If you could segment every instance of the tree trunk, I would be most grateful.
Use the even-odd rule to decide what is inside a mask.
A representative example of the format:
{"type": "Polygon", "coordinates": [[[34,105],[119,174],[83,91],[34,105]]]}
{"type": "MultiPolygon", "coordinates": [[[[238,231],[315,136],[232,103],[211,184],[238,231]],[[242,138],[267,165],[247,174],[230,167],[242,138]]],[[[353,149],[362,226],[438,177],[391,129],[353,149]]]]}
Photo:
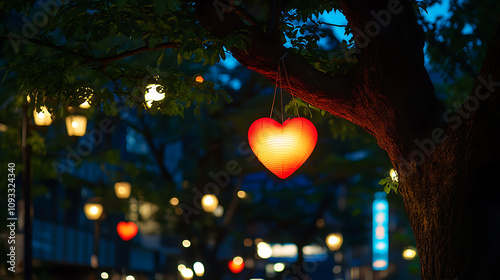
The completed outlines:
{"type": "Polygon", "coordinates": [[[424,34],[410,0],[338,0],[352,30],[359,52],[356,67],[345,75],[329,74],[317,70],[299,55],[285,48],[275,33],[267,33],[258,25],[245,25],[239,17],[244,11],[233,12],[228,10],[221,21],[210,1],[198,0],[196,15],[202,25],[216,36],[223,37],[244,28],[251,35],[251,43],[244,49],[231,48],[234,57],[242,64],[275,82],[277,65],[283,55],[291,85],[283,87],[308,103],[353,122],[372,134],[387,153],[399,174],[400,190],[416,240],[421,263],[422,280],[494,279],[498,278],[495,266],[500,260],[499,224],[500,218],[500,190],[495,187],[495,171],[500,169],[500,133],[498,126],[500,115],[497,89],[500,84],[500,30],[496,30],[478,80],[470,96],[456,112],[448,112],[434,94],[434,89],[424,65],[424,34]]]}

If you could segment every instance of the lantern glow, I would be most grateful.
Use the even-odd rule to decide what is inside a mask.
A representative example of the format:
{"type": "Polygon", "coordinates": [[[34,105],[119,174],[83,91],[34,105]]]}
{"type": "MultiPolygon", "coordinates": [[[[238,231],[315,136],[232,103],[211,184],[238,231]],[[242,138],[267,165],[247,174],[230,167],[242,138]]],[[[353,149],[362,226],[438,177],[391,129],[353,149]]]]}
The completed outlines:
{"type": "Polygon", "coordinates": [[[218,200],[216,196],[212,194],[207,194],[202,197],[202,207],[205,212],[210,213],[214,212],[217,208],[218,204],[218,200]]]}
{"type": "Polygon", "coordinates": [[[97,203],[88,203],[84,205],[84,212],[86,216],[89,220],[97,220],[100,218],[103,211],[103,207],[101,204],[97,203]]]}
{"type": "Polygon", "coordinates": [[[117,232],[120,237],[125,241],[128,241],[135,237],[138,231],[138,228],[136,224],[132,222],[123,222],[123,221],[117,224],[117,232]]]}
{"type": "Polygon", "coordinates": [[[326,243],[328,247],[331,251],[338,251],[343,243],[343,238],[342,234],[338,233],[331,233],[333,234],[329,234],[326,239],[326,243]]]}
{"type": "Polygon", "coordinates": [[[131,188],[131,184],[127,182],[117,182],[114,187],[115,189],[115,193],[118,198],[125,199],[129,197],[130,196],[131,188]]]}
{"type": "Polygon", "coordinates": [[[316,144],[318,135],[315,127],[309,120],[300,117],[286,120],[282,125],[271,118],[262,118],[255,121],[250,127],[248,133],[249,144],[252,150],[262,164],[279,178],[284,179],[288,177],[298,169],[308,158],[314,149],[316,144]]]}
{"type": "Polygon", "coordinates": [[[49,126],[52,122],[51,115],[48,111],[48,109],[44,106],[43,106],[39,109],[42,111],[37,112],[35,109],[34,114],[34,121],[37,126],[49,126]]]}
{"type": "Polygon", "coordinates": [[[85,116],[79,115],[71,115],[67,117],[66,118],[66,124],[67,132],[69,136],[78,136],[80,137],[85,135],[86,131],[87,119],[85,116]]]}
{"type": "Polygon", "coordinates": [[[408,260],[412,260],[416,257],[417,253],[416,248],[409,246],[403,250],[402,255],[403,259],[408,260]]]}
{"type": "Polygon", "coordinates": [[[165,97],[164,87],[162,85],[158,84],[150,84],[146,87],[145,98],[146,104],[148,108],[151,108],[153,101],[160,101],[164,99],[165,97]]]}

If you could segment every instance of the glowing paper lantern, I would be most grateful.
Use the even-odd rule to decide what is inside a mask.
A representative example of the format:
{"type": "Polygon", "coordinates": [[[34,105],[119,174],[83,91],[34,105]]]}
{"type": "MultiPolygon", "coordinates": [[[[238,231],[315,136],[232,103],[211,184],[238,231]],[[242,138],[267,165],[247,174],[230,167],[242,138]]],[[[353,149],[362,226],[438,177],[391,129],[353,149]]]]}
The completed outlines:
{"type": "Polygon", "coordinates": [[[398,178],[398,174],[396,170],[395,169],[391,169],[390,172],[390,176],[393,181],[397,182],[399,181],[398,178]]]}
{"type": "Polygon", "coordinates": [[[40,107],[41,111],[37,112],[37,110],[34,111],[34,121],[37,126],[49,126],[52,122],[51,115],[48,111],[48,109],[44,106],[40,107]]]}
{"type": "MultiPolygon", "coordinates": [[[[91,107],[91,99],[93,95],[94,90],[88,87],[86,87],[82,89],[82,91],[83,93],[78,96],[79,99],[83,99],[84,100],[83,103],[82,103],[78,106],[83,109],[87,109],[91,107]]],[[[77,89],[77,93],[80,92],[80,89],[77,89]]]]}
{"type": "Polygon", "coordinates": [[[71,115],[67,117],[66,118],[66,124],[67,132],[69,136],[84,136],[86,132],[87,119],[85,116],[79,115],[71,115]]]}
{"type": "Polygon", "coordinates": [[[245,265],[243,259],[240,257],[235,257],[234,259],[228,262],[228,266],[231,272],[235,273],[233,274],[237,274],[239,273],[244,269],[245,265]]]}
{"type": "Polygon", "coordinates": [[[278,177],[284,179],[288,177],[300,167],[308,158],[314,149],[317,141],[317,131],[314,125],[308,120],[304,118],[300,117],[286,120],[282,125],[270,118],[262,118],[255,121],[250,127],[248,133],[249,144],[252,150],[262,164],[278,177]]]}
{"type": "Polygon", "coordinates": [[[201,83],[205,80],[204,79],[202,76],[197,76],[195,80],[196,82],[201,83]]]}
{"type": "Polygon", "coordinates": [[[145,94],[145,98],[146,104],[148,108],[151,108],[153,101],[160,101],[164,99],[165,97],[164,87],[162,85],[158,84],[150,84],[146,87],[145,94]]]}
{"type": "Polygon", "coordinates": [[[125,241],[131,240],[131,239],[135,237],[138,231],[138,228],[136,224],[132,222],[125,222],[121,221],[123,222],[118,223],[117,228],[118,235],[125,241]]]}

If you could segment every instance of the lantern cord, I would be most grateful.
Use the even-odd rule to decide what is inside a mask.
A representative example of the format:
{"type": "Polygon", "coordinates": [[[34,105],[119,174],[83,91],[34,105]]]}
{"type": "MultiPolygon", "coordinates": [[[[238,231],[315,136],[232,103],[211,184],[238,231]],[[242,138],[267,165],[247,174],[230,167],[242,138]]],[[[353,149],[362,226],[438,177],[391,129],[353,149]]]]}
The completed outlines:
{"type": "Polygon", "coordinates": [[[272,116],[274,108],[275,101],[276,95],[278,84],[278,83],[280,80],[280,69],[281,71],[280,67],[281,65],[279,62],[278,66],[277,75],[277,79],[276,83],[275,88],[273,99],[270,115],[270,118],[272,118],[272,116]]]}
{"type": "MultiPolygon", "coordinates": [[[[289,79],[289,78],[287,74],[286,68],[284,60],[284,57],[287,55],[285,54],[282,58],[281,60],[283,64],[283,68],[285,75],[286,80],[289,87],[289,91],[292,96],[292,97],[294,101],[295,97],[293,94],[292,89],[289,79]]],[[[296,110],[297,112],[297,116],[300,117],[299,111],[298,108],[297,102],[293,102],[295,103],[296,110]]]]}
{"type": "Polygon", "coordinates": [[[284,109],[283,104],[283,95],[282,82],[281,75],[279,81],[280,87],[279,85],[280,89],[281,103],[281,115],[282,123],[284,123],[284,118],[283,113],[284,109]]]}

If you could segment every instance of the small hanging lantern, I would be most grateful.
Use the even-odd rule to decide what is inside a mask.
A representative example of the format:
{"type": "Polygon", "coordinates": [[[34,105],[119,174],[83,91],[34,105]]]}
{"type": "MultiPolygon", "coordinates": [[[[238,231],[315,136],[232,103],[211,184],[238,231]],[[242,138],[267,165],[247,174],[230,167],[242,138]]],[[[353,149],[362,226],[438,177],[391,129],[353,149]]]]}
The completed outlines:
{"type": "Polygon", "coordinates": [[[101,216],[103,211],[103,207],[101,204],[97,203],[86,203],[84,206],[84,212],[86,216],[89,220],[98,220],[101,216]]]}
{"type": "Polygon", "coordinates": [[[164,87],[162,85],[158,84],[149,84],[146,88],[145,92],[145,96],[146,106],[150,109],[154,101],[160,101],[164,99],[165,97],[164,87]]]}
{"type": "MultiPolygon", "coordinates": [[[[93,95],[93,89],[89,87],[84,87],[86,88],[83,88],[81,95],[78,96],[79,99],[83,99],[84,101],[78,106],[83,109],[87,109],[91,107],[90,102],[92,101],[90,101],[93,95]]],[[[77,93],[80,92],[80,89],[77,89],[77,93]]]]}
{"type": "Polygon", "coordinates": [[[131,188],[131,184],[128,182],[116,182],[114,186],[116,196],[121,199],[125,199],[129,197],[130,197],[131,188]]]}
{"type": "Polygon", "coordinates": [[[398,182],[399,181],[399,177],[397,171],[394,169],[390,169],[390,175],[391,179],[395,182],[398,182]]]}
{"type": "Polygon", "coordinates": [[[218,204],[218,200],[216,196],[212,194],[207,194],[202,197],[202,207],[205,212],[210,213],[214,212],[217,208],[218,204]]]}
{"type": "Polygon", "coordinates": [[[33,114],[34,116],[34,121],[37,126],[49,126],[52,122],[51,114],[49,113],[47,108],[44,106],[43,105],[38,113],[36,109],[33,114]]]}
{"type": "Polygon", "coordinates": [[[228,266],[231,272],[235,274],[237,274],[241,272],[244,269],[245,265],[242,257],[236,256],[238,257],[232,258],[234,259],[228,262],[228,266]]]}
{"type": "Polygon", "coordinates": [[[314,149],[316,144],[318,135],[315,126],[308,120],[304,118],[299,117],[290,119],[281,124],[270,118],[262,118],[255,121],[250,127],[248,133],[249,145],[261,163],[279,178],[284,179],[288,177],[300,167],[308,158],[314,149]]]}
{"type": "Polygon", "coordinates": [[[81,136],[85,135],[86,131],[87,119],[85,116],[81,115],[71,115],[67,117],[66,118],[66,124],[67,132],[69,136],[77,136],[81,137],[81,136]]]}
{"type": "Polygon", "coordinates": [[[331,251],[335,251],[339,250],[342,245],[343,241],[343,237],[342,234],[338,233],[332,233],[327,236],[326,241],[327,246],[331,251]]]}
{"type": "Polygon", "coordinates": [[[133,222],[123,222],[123,221],[118,223],[117,228],[117,232],[120,237],[125,241],[128,241],[135,237],[138,231],[138,229],[137,225],[133,222]]]}

